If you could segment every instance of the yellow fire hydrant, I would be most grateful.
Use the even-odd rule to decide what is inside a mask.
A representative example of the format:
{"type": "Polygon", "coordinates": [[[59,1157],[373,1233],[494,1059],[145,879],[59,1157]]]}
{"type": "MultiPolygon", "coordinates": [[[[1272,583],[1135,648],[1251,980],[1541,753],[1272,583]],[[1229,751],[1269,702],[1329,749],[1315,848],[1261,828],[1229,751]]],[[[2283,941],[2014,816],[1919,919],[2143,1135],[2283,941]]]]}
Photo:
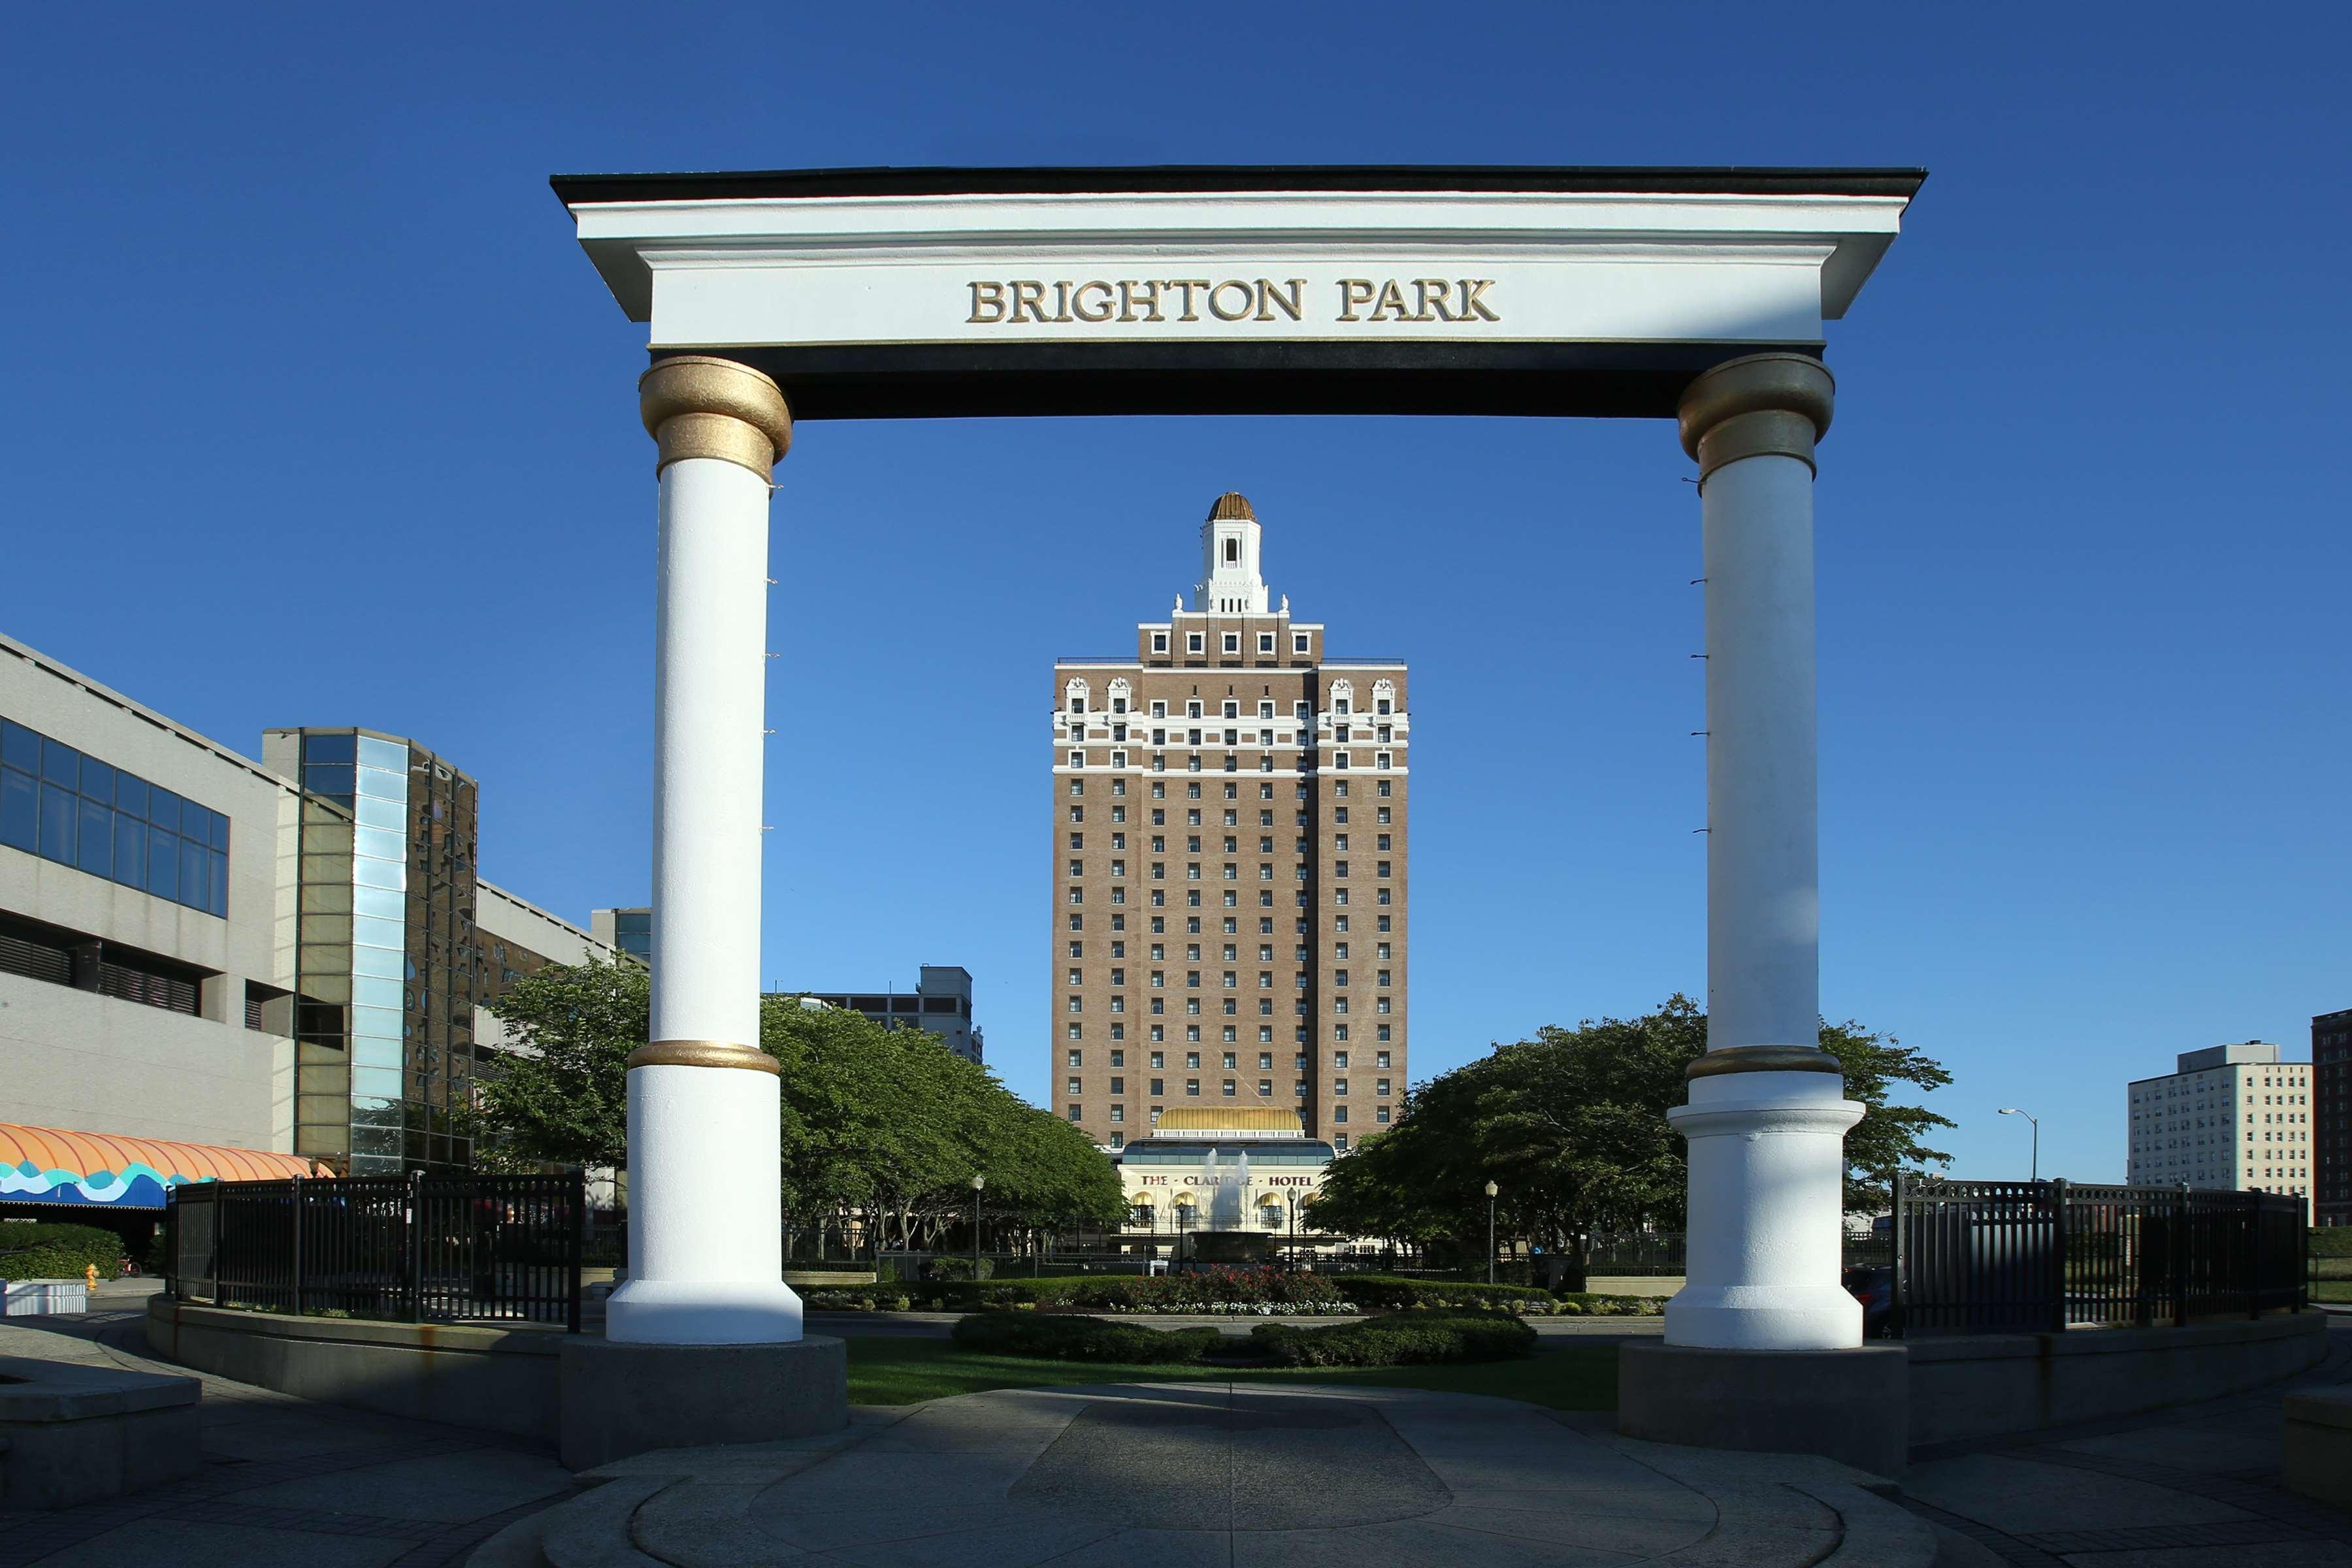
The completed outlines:
{"type": "Polygon", "coordinates": [[[87,1286],[89,1290],[94,1291],[99,1280],[99,1271],[95,1264],[88,1264],[85,1268],[87,1286]]]}

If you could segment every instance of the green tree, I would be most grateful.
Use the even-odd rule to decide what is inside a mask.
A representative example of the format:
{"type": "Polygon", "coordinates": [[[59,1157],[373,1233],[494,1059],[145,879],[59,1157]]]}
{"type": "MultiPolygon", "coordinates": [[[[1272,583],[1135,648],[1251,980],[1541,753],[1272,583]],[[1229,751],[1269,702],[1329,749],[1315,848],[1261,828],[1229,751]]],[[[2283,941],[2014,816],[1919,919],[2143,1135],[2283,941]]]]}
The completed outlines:
{"type": "MultiPolygon", "coordinates": [[[[1079,1221],[1115,1222],[1124,1212],[1123,1189],[1110,1163],[1077,1129],[1012,1095],[985,1068],[949,1052],[938,1037],[909,1028],[887,1028],[852,1012],[773,996],[761,1006],[760,1047],[778,1061],[781,1076],[779,1189],[788,1233],[839,1237],[843,1245],[928,1248],[971,1213],[971,1176],[986,1175],[986,1213],[994,1226],[1026,1230],[1079,1221]]],[[[473,1119],[478,1163],[488,1168],[625,1163],[625,1058],[648,1037],[649,983],[642,968],[595,963],[550,967],[519,984],[491,1007],[512,1032],[514,1050],[485,1054],[478,1076],[479,1106],[473,1119]]]]}
{"type": "Polygon", "coordinates": [[[649,974],[641,967],[593,962],[581,966],[551,965],[518,983],[488,1007],[509,1030],[509,1049],[482,1052],[477,1065],[478,1104],[467,1118],[478,1167],[493,1170],[529,1169],[538,1165],[621,1166],[626,1162],[625,1059],[647,1039],[649,974]]]}
{"type": "MultiPolygon", "coordinates": [[[[1333,1166],[1311,1211],[1318,1229],[1423,1244],[1453,1238],[1484,1240],[1487,1181],[1502,1189],[1496,1206],[1507,1231],[1559,1250],[1581,1233],[1682,1225],[1686,1184],[1684,1144],[1664,1114],[1685,1100],[1685,1068],[1706,1050],[1706,1019],[1694,1002],[1678,993],[1650,1016],[1541,1028],[1534,1039],[1496,1047],[1489,1056],[1411,1089],[1397,1124],[1333,1166]]],[[[1857,1210],[1884,1205],[1894,1172],[1947,1159],[1919,1139],[1950,1121],[1920,1107],[1887,1103],[1897,1082],[1930,1089],[1950,1081],[1945,1068],[1911,1047],[1851,1022],[1822,1026],[1819,1044],[1840,1060],[1847,1096],[1866,1105],[1864,1120],[1847,1135],[1847,1204],[1857,1210]]]]}

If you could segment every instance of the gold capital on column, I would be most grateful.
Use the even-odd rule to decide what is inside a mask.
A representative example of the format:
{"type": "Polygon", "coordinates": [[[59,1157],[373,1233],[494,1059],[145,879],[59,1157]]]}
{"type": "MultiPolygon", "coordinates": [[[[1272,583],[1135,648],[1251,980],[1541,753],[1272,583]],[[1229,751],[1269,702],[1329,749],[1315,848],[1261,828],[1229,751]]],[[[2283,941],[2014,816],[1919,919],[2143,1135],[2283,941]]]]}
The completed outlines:
{"type": "Polygon", "coordinates": [[[1730,461],[1759,455],[1792,456],[1813,467],[1815,443],[1830,427],[1834,400],[1834,379],[1818,359],[1791,353],[1768,353],[1731,359],[1699,374],[1684,391],[1677,408],[1680,435],[1686,452],[1700,463],[1701,479],[1730,461]]]}
{"type": "Polygon", "coordinates": [[[792,419],[784,395],[772,379],[738,362],[711,356],[693,355],[664,359],[644,374],[639,382],[641,416],[646,429],[657,441],[657,470],[683,458],[714,458],[741,465],[767,480],[791,445],[792,419]]]}

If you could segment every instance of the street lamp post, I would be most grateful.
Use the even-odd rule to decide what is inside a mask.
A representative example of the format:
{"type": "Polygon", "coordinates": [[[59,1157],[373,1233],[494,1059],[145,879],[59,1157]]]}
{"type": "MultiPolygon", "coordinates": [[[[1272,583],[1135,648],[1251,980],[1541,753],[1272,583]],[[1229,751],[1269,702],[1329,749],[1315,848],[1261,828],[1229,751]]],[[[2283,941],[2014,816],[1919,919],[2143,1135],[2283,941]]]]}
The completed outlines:
{"type": "Polygon", "coordinates": [[[972,1245],[972,1279],[976,1286],[981,1278],[981,1211],[982,1194],[986,1180],[984,1174],[975,1173],[971,1179],[971,1185],[974,1194],[974,1228],[972,1245]]]}
{"type": "Polygon", "coordinates": [[[2030,1181],[2038,1183],[2038,1119],[2031,1113],[2017,1108],[2000,1108],[1999,1114],[2024,1116],[2032,1125],[2032,1148],[2030,1170],[2030,1181]]]}
{"type": "Polygon", "coordinates": [[[1490,1180],[1484,1187],[1489,1201],[1489,1234],[1487,1254],[1487,1283],[1492,1284],[1496,1282],[1496,1204],[1499,1190],[1497,1184],[1490,1180]]]}

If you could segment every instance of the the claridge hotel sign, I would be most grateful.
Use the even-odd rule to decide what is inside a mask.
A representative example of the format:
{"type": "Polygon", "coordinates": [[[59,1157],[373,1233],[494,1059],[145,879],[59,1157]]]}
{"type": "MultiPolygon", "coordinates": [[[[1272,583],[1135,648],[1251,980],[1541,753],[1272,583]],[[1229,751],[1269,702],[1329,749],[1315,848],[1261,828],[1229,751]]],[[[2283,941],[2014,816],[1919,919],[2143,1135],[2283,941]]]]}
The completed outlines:
{"type": "Polygon", "coordinates": [[[1499,322],[1503,319],[1488,292],[1496,286],[1493,279],[1337,279],[1312,289],[1308,279],[1034,279],[970,280],[970,325],[1193,322],[1207,317],[1222,322],[1304,322],[1312,318],[1337,322],[1499,322]]]}

